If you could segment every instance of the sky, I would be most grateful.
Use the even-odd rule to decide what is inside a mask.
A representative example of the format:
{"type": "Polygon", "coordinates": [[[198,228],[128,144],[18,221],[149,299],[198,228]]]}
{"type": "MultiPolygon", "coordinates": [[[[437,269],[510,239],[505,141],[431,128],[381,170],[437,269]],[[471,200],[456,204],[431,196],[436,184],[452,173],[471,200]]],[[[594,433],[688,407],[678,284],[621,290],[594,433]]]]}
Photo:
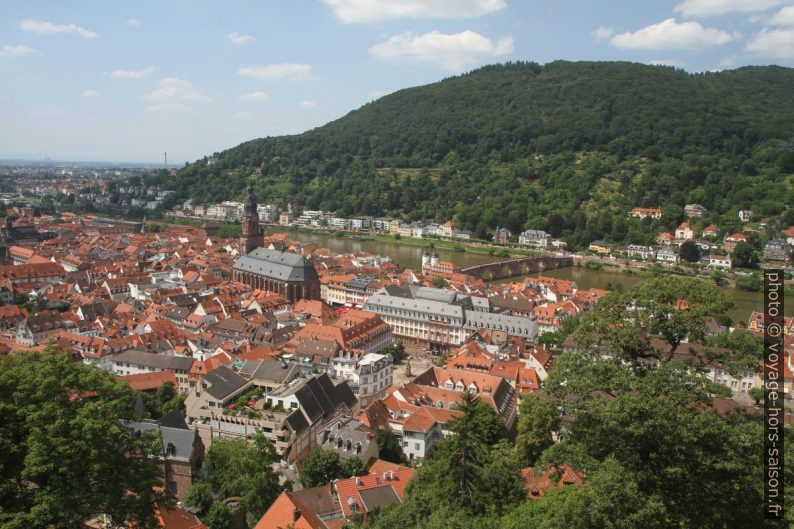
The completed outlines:
{"type": "Polygon", "coordinates": [[[794,65],[794,0],[358,0],[127,0],[2,0],[0,14],[0,159],[39,159],[155,163],[168,151],[168,162],[182,164],[258,137],[299,133],[324,124],[392,91],[438,81],[489,63],[522,60],[544,63],[556,60],[616,60],[669,65],[695,72],[730,69],[746,65],[794,65]]]}

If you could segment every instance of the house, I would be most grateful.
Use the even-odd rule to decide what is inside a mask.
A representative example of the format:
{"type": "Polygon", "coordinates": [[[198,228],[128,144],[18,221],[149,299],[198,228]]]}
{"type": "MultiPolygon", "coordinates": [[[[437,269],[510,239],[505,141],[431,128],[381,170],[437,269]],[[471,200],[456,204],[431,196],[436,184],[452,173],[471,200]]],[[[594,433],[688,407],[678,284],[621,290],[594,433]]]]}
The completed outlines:
{"type": "Polygon", "coordinates": [[[735,249],[738,244],[743,242],[747,242],[748,238],[744,233],[737,232],[737,233],[726,235],[723,240],[723,247],[727,253],[732,253],[735,249]]]}
{"type": "Polygon", "coordinates": [[[450,220],[441,225],[441,227],[444,237],[455,237],[457,230],[457,225],[454,221],[450,220]]]}
{"type": "Polygon", "coordinates": [[[537,247],[548,247],[552,240],[551,235],[544,231],[540,230],[526,230],[519,235],[519,243],[522,244],[537,247]]]}
{"type": "Polygon", "coordinates": [[[656,242],[661,245],[668,246],[672,245],[674,238],[672,234],[668,232],[661,232],[656,238],[656,242]]]}
{"type": "Polygon", "coordinates": [[[369,353],[362,356],[353,355],[349,353],[332,359],[333,373],[338,378],[346,379],[352,390],[358,397],[361,407],[366,407],[371,402],[384,395],[392,383],[392,360],[390,356],[376,353],[369,353]]]}
{"type": "Polygon", "coordinates": [[[732,269],[732,259],[730,255],[724,256],[712,255],[708,257],[708,266],[712,268],[728,270],[732,269]]]}
{"type": "Polygon", "coordinates": [[[411,395],[415,398],[420,395],[438,408],[454,409],[465,391],[473,393],[484,402],[493,408],[502,419],[508,431],[514,426],[517,416],[517,395],[515,390],[506,379],[495,375],[473,372],[466,370],[434,367],[430,367],[411,382],[395,392],[404,396],[411,395]]]}
{"type": "Polygon", "coordinates": [[[382,472],[372,473],[367,475],[334,481],[326,485],[295,491],[283,491],[255,526],[254,529],[324,529],[345,527],[348,519],[356,519],[366,523],[371,512],[383,510],[392,504],[402,502],[405,495],[405,488],[416,472],[412,468],[396,466],[382,472]]]}
{"type": "Polygon", "coordinates": [[[788,259],[789,249],[789,245],[785,239],[775,239],[770,241],[764,246],[763,254],[764,260],[785,261],[788,259]]]}
{"type": "Polygon", "coordinates": [[[751,210],[740,210],[738,214],[738,216],[741,222],[748,222],[751,220],[753,213],[751,210]]]}
{"type": "Polygon", "coordinates": [[[611,244],[601,240],[597,240],[590,243],[588,250],[601,254],[607,254],[611,252],[611,244]]]}
{"type": "Polygon", "coordinates": [[[699,204],[687,204],[684,209],[685,214],[689,217],[701,217],[707,215],[708,211],[705,207],[699,204]]]}
{"type": "Polygon", "coordinates": [[[634,218],[638,218],[643,219],[647,217],[655,219],[660,219],[662,216],[662,211],[660,207],[651,208],[637,207],[633,207],[630,214],[634,218]]]}
{"type": "Polygon", "coordinates": [[[704,237],[715,238],[718,236],[719,232],[718,228],[716,224],[712,223],[703,229],[701,236],[704,237]]]}
{"type": "Polygon", "coordinates": [[[511,231],[504,227],[502,228],[497,228],[493,235],[493,241],[500,243],[507,243],[511,241],[513,235],[511,231]]]}
{"type": "Polygon", "coordinates": [[[627,255],[631,257],[638,257],[641,259],[654,259],[655,251],[651,246],[647,246],[632,244],[627,247],[627,255]]]}
{"type": "Polygon", "coordinates": [[[785,230],[781,231],[782,236],[785,238],[788,244],[794,246],[794,227],[790,227],[785,230]]]}
{"type": "Polygon", "coordinates": [[[553,466],[542,473],[536,472],[533,468],[529,467],[525,468],[520,471],[521,477],[526,486],[528,499],[539,499],[549,490],[553,488],[560,488],[571,485],[580,485],[584,483],[585,474],[575,470],[567,464],[559,466],[553,466]]]}
{"type": "Polygon", "coordinates": [[[664,247],[657,251],[656,256],[656,260],[658,261],[676,263],[679,261],[679,256],[673,248],[669,247],[664,247]]]}
{"type": "Polygon", "coordinates": [[[365,463],[378,457],[379,450],[376,437],[360,422],[351,418],[342,418],[334,424],[328,426],[320,435],[318,446],[325,450],[338,453],[343,460],[356,457],[365,463]]]}
{"type": "Polygon", "coordinates": [[[335,423],[340,418],[357,411],[358,404],[356,398],[345,381],[334,383],[326,373],[309,379],[295,390],[293,394],[298,405],[296,409],[286,418],[279,434],[279,441],[286,443],[284,452],[288,461],[293,462],[301,462],[317,444],[319,434],[331,424],[335,423]]]}
{"type": "Polygon", "coordinates": [[[177,410],[173,410],[158,420],[145,420],[138,422],[124,422],[126,426],[135,432],[156,432],[158,437],[161,441],[162,451],[153,457],[159,460],[163,473],[165,485],[169,493],[173,494],[180,500],[184,500],[187,491],[197,477],[202,465],[204,453],[204,447],[196,430],[188,428],[183,419],[177,410]]]}
{"type": "Polygon", "coordinates": [[[691,224],[689,220],[685,220],[676,230],[675,240],[681,242],[689,240],[694,237],[694,232],[691,224]]]}

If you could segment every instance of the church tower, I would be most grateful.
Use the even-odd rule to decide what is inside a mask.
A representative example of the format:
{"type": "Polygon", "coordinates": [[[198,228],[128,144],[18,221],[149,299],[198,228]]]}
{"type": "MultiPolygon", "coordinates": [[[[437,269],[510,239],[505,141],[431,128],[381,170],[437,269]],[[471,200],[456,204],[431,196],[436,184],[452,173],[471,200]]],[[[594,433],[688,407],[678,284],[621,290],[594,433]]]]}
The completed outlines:
{"type": "Polygon", "coordinates": [[[259,219],[256,202],[253,193],[253,185],[249,184],[245,201],[242,222],[242,227],[240,241],[240,247],[242,255],[246,255],[258,247],[262,246],[263,240],[259,233],[259,219]]]}

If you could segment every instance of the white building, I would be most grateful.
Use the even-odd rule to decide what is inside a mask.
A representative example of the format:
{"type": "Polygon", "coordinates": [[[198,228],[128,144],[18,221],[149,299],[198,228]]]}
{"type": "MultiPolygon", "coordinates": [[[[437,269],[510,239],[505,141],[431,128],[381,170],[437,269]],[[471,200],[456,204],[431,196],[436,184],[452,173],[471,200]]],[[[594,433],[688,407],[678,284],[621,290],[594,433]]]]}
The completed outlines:
{"type": "Polygon", "coordinates": [[[657,251],[656,256],[656,261],[669,262],[675,263],[679,262],[679,255],[673,249],[669,247],[665,247],[657,251]]]}
{"type": "Polygon", "coordinates": [[[480,329],[504,332],[511,336],[517,336],[533,340],[538,336],[538,326],[534,319],[494,313],[490,312],[490,302],[484,297],[463,295],[455,291],[428,287],[420,287],[412,285],[388,285],[369,297],[364,306],[364,310],[377,313],[392,329],[393,335],[405,343],[429,348],[433,350],[444,350],[463,344],[470,331],[480,329]]]}
{"type": "Polygon", "coordinates": [[[730,255],[724,256],[712,255],[708,257],[708,266],[713,268],[729,270],[732,269],[732,259],[730,255]]]}
{"type": "Polygon", "coordinates": [[[551,243],[552,239],[551,235],[544,231],[540,230],[526,230],[519,235],[519,244],[522,244],[537,247],[548,247],[551,243]]]}
{"type": "Polygon", "coordinates": [[[377,353],[369,353],[359,358],[351,355],[342,356],[331,359],[334,377],[345,379],[353,392],[358,398],[361,407],[364,408],[377,399],[384,395],[386,391],[392,384],[392,361],[389,356],[377,353]]]}
{"type": "Polygon", "coordinates": [[[633,257],[638,257],[642,259],[653,259],[655,254],[653,248],[649,246],[639,245],[632,244],[627,247],[627,252],[628,256],[633,257]]]}

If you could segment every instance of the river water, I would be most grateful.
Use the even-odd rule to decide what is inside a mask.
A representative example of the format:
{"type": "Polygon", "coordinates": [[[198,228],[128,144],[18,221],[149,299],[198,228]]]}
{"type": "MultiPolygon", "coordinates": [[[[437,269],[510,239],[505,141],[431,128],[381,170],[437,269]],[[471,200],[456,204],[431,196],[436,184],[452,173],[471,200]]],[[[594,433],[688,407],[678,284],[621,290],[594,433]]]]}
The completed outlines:
{"type": "MultiPolygon", "coordinates": [[[[346,237],[336,237],[323,233],[305,232],[291,232],[292,238],[305,242],[311,242],[330,249],[336,253],[347,253],[360,251],[387,256],[400,266],[420,270],[421,260],[425,248],[417,246],[372,240],[357,241],[346,237]]],[[[592,270],[582,267],[569,267],[556,270],[545,271],[543,275],[562,279],[575,281],[580,288],[600,288],[605,289],[610,285],[620,284],[626,289],[648,276],[623,273],[611,270],[592,270]]],[[[729,312],[729,316],[735,321],[741,321],[746,323],[752,311],[763,311],[763,296],[761,292],[749,292],[726,288],[736,304],[736,308],[729,312]]],[[[459,267],[464,267],[499,260],[497,257],[471,252],[458,252],[447,249],[438,249],[440,260],[451,262],[459,267]]],[[[786,315],[794,315],[794,303],[788,302],[786,306],[786,315]]],[[[267,232],[283,231],[276,229],[267,232]]]]}

